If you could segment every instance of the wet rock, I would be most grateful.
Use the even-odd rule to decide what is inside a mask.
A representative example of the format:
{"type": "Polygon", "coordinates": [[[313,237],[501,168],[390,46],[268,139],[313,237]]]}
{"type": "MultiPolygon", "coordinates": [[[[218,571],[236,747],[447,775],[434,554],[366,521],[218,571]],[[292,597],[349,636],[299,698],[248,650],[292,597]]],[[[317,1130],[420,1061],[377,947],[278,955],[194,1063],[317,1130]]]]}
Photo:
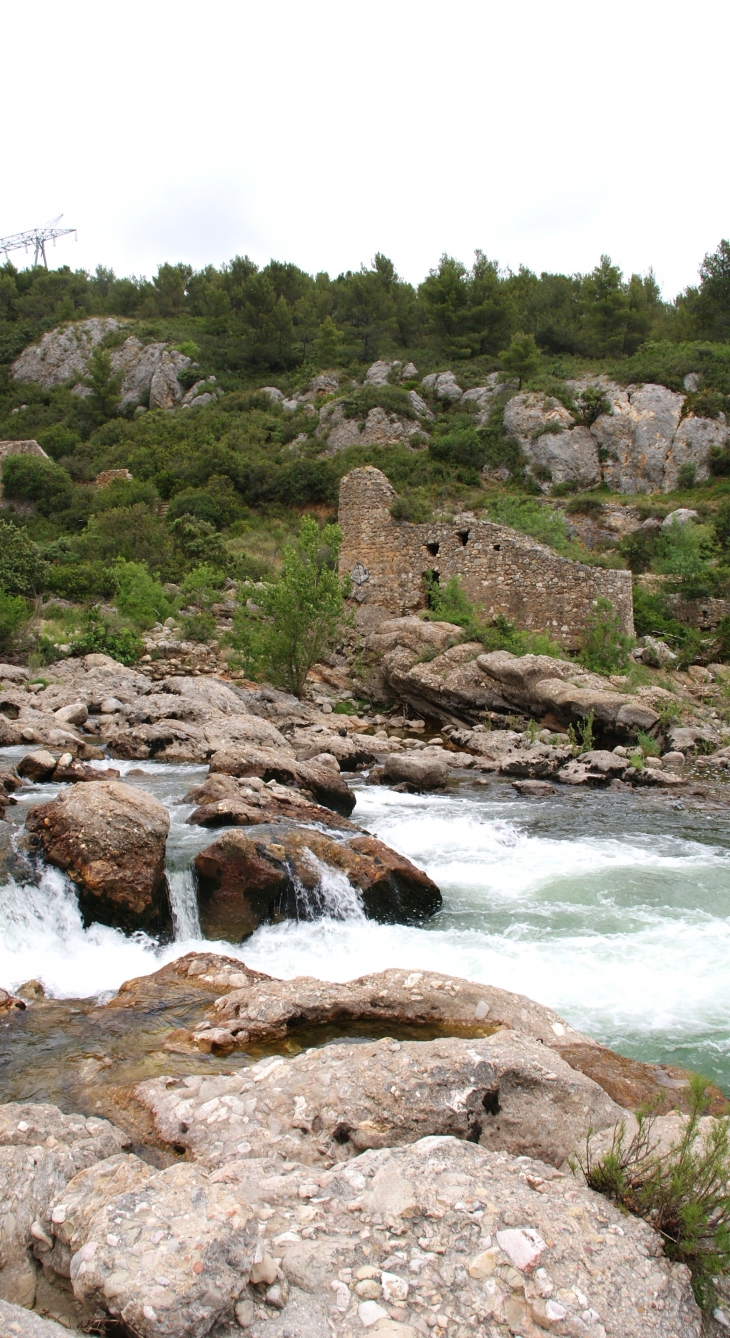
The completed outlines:
{"type": "Polygon", "coordinates": [[[55,782],[65,782],[76,783],[95,782],[103,780],[120,780],[120,772],[114,768],[101,769],[92,767],[72,758],[71,754],[62,754],[58,761],[50,779],[55,782]]]}
{"type": "Polygon", "coordinates": [[[6,821],[0,821],[0,883],[5,884],[11,879],[20,884],[30,883],[34,881],[34,872],[25,847],[26,843],[19,834],[17,828],[10,826],[6,821]]]}
{"type": "Polygon", "coordinates": [[[544,781],[527,779],[529,780],[516,781],[512,782],[512,787],[521,795],[525,797],[540,798],[548,797],[556,792],[555,787],[544,781]]]}
{"type": "Polygon", "coordinates": [[[354,910],[359,898],[365,915],[388,923],[419,922],[436,912],[442,903],[439,890],[426,874],[373,837],[363,836],[340,842],[312,829],[273,826],[257,829],[254,835],[238,831],[227,832],[194,859],[198,883],[201,924],[207,937],[239,941],[254,931],[264,921],[294,916],[307,918],[338,909],[334,902],[343,896],[354,910]],[[330,888],[331,873],[341,876],[339,885],[330,888]]]}
{"type": "Polygon", "coordinates": [[[569,1067],[559,1056],[512,1032],[500,1031],[485,1039],[400,1042],[389,1039],[310,1050],[292,1059],[266,1059],[232,1078],[170,1080],[155,1079],[136,1088],[136,1098],[151,1110],[160,1137],[186,1147],[196,1161],[213,1168],[242,1155],[263,1156],[270,1152],[308,1164],[321,1164],[324,1159],[352,1156],[366,1148],[401,1145],[431,1134],[455,1136],[520,1155],[534,1155],[559,1166],[590,1128],[600,1129],[618,1121],[622,1112],[598,1085],[569,1067]]]}
{"type": "Polygon", "coordinates": [[[547,744],[535,743],[529,746],[503,752],[500,758],[500,774],[536,779],[556,776],[572,754],[570,747],[553,746],[547,744]]]}
{"type": "Polygon", "coordinates": [[[71,1180],[51,1211],[53,1237],[69,1259],[69,1272],[75,1295],[92,1308],[99,1307],[142,1338],[202,1338],[218,1319],[233,1316],[233,1308],[244,1290],[256,1256],[258,1233],[252,1211],[223,1184],[214,1182],[198,1167],[180,1164],[158,1172],[134,1156],[115,1156],[71,1180]]]}
{"type": "Polygon", "coordinates": [[[103,1119],[63,1114],[55,1106],[30,1103],[0,1105],[0,1201],[3,1211],[0,1220],[0,1298],[24,1306],[33,1306],[39,1270],[30,1251],[34,1241],[49,1244],[50,1210],[55,1197],[78,1171],[118,1152],[130,1143],[127,1136],[103,1119]]]}
{"type": "Polygon", "coordinates": [[[67,871],[77,886],[84,916],[128,930],[146,928],[161,931],[170,920],[165,869],[165,846],[170,820],[165,807],[144,790],[113,781],[104,781],[75,786],[61,792],[53,801],[29,809],[25,826],[37,837],[47,861],[67,871]]]}
{"type": "Polygon", "coordinates": [[[316,801],[348,817],[355,805],[355,797],[339,774],[328,767],[318,765],[313,762],[298,762],[292,754],[277,750],[236,745],[222,748],[213,755],[210,762],[211,773],[222,773],[241,778],[255,776],[265,781],[275,780],[283,785],[291,785],[311,794],[316,801]]]}
{"type": "Polygon", "coordinates": [[[437,757],[413,752],[409,753],[391,753],[384,760],[384,779],[398,783],[406,782],[416,790],[423,791],[439,788],[444,786],[448,777],[449,767],[446,761],[437,757]]]}
{"type": "Polygon", "coordinates": [[[256,825],[279,822],[283,817],[299,823],[318,824],[331,829],[357,832],[357,826],[331,810],[315,804],[304,798],[298,791],[274,782],[265,783],[257,777],[240,780],[225,774],[214,774],[203,784],[194,788],[184,799],[184,803],[194,803],[199,805],[187,819],[188,823],[207,827],[256,825]]]}
{"type": "Polygon", "coordinates": [[[57,757],[53,754],[46,750],[36,750],[26,754],[19,762],[17,768],[19,775],[35,782],[47,781],[52,775],[57,765],[57,757]]]}

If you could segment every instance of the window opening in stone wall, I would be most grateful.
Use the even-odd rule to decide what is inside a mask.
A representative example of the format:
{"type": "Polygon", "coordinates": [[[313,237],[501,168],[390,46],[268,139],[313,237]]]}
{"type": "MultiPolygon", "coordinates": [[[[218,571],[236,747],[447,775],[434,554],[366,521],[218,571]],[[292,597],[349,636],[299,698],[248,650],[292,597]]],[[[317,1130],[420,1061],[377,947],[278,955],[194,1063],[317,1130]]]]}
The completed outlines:
{"type": "Polygon", "coordinates": [[[436,556],[438,554],[440,545],[439,546],[439,542],[433,541],[429,542],[426,542],[425,546],[429,552],[432,556],[436,556]]]}
{"type": "Polygon", "coordinates": [[[493,547],[494,551],[500,551],[502,545],[498,544],[494,544],[493,547]]]}
{"type": "Polygon", "coordinates": [[[457,532],[459,540],[463,546],[466,546],[470,536],[470,531],[468,530],[457,532]]]}

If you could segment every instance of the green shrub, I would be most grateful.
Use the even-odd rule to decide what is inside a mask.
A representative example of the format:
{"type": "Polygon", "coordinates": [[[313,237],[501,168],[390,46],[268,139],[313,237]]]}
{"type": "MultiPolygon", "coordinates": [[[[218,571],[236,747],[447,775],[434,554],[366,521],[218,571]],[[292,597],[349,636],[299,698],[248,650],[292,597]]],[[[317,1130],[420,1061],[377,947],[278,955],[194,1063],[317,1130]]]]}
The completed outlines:
{"type": "Polygon", "coordinates": [[[180,587],[182,597],[185,602],[194,604],[203,609],[208,608],[219,596],[226,578],[224,573],[208,564],[201,564],[186,575],[180,587]]]}
{"type": "Polygon", "coordinates": [[[589,516],[594,519],[598,519],[603,513],[604,505],[600,498],[594,494],[590,493],[581,493],[580,495],[571,499],[566,505],[565,509],[567,514],[584,514],[589,516]]]}
{"type": "Polygon", "coordinates": [[[621,621],[610,600],[600,596],[594,603],[594,612],[589,617],[580,656],[581,662],[595,673],[610,674],[626,667],[630,662],[629,653],[634,643],[632,638],[621,631],[621,621]]]}
{"type": "Polygon", "coordinates": [[[590,426],[600,416],[611,412],[611,404],[600,386],[588,386],[580,394],[578,398],[579,418],[585,426],[590,426]]]}
{"type": "Polygon", "coordinates": [[[42,557],[38,545],[31,540],[23,530],[8,522],[0,520],[0,589],[6,593],[18,595],[32,595],[42,588],[47,577],[48,566],[42,557]]]}
{"type": "Polygon", "coordinates": [[[425,523],[432,519],[432,508],[426,499],[417,492],[407,491],[396,496],[391,504],[390,513],[395,520],[403,520],[415,523],[425,523]]]}
{"type": "Polygon", "coordinates": [[[467,466],[480,472],[487,460],[487,455],[483,433],[472,427],[468,427],[454,430],[441,436],[434,437],[429,444],[428,451],[430,458],[456,466],[467,466]]]}
{"type": "Polygon", "coordinates": [[[650,735],[643,731],[637,731],[637,741],[644,757],[651,756],[660,756],[660,748],[657,740],[650,735]]]}
{"type": "Polygon", "coordinates": [[[706,1080],[694,1074],[689,1085],[690,1108],[678,1140],[663,1153],[652,1135],[657,1108],[637,1110],[638,1129],[629,1140],[624,1120],[616,1127],[609,1150],[598,1158],[591,1154],[589,1134],[584,1155],[576,1160],[589,1187],[620,1204],[623,1208],[645,1219],[660,1236],[668,1259],[688,1265],[697,1302],[704,1310],[712,1310],[716,1303],[716,1280],[730,1272],[730,1122],[727,1117],[714,1120],[707,1129],[700,1124],[710,1105],[706,1080]]]}
{"type": "Polygon", "coordinates": [[[344,600],[349,588],[349,577],[341,581],[336,571],[342,534],[336,525],[327,525],[321,532],[313,517],[303,516],[297,541],[284,550],[282,575],[276,584],[269,583],[251,592],[261,615],[255,616],[244,606],[236,617],[233,645],[242,652],[249,673],[266,675],[268,679],[298,696],[302,694],[309,670],[336,642],[345,621],[344,600]]]}
{"type": "Polygon", "coordinates": [[[73,493],[73,483],[66,471],[53,461],[42,456],[18,454],[6,459],[3,466],[3,494],[9,498],[33,502],[39,514],[49,517],[67,509],[71,504],[73,493]]]}
{"type": "Polygon", "coordinates": [[[513,335],[508,348],[499,353],[500,364],[507,372],[518,379],[518,388],[521,388],[523,380],[534,374],[540,366],[541,360],[541,354],[533,335],[520,332],[513,335]]]}
{"type": "Polygon", "coordinates": [[[163,621],[173,613],[173,606],[159,581],[150,574],[145,564],[121,560],[114,566],[113,575],[116,591],[115,603],[121,614],[142,629],[148,628],[158,621],[163,621]]]}
{"type": "Polygon", "coordinates": [[[216,634],[216,625],[214,615],[209,610],[202,610],[193,614],[184,616],[180,622],[182,640],[204,643],[213,639],[216,634]]]}
{"type": "Polygon", "coordinates": [[[691,490],[696,484],[697,465],[693,462],[685,462],[680,467],[678,473],[677,488],[680,490],[691,490]]]}
{"type": "Polygon", "coordinates": [[[58,597],[79,603],[88,598],[110,597],[114,592],[115,586],[111,570],[102,563],[53,563],[49,568],[45,588],[58,597]]]}
{"type": "Polygon", "coordinates": [[[565,520],[563,516],[535,500],[517,497],[508,493],[492,496],[485,504],[484,516],[495,523],[508,526],[530,535],[560,552],[570,551],[570,543],[565,520]]]}
{"type": "Polygon", "coordinates": [[[125,665],[135,664],[144,652],[144,644],[135,632],[128,628],[115,628],[97,612],[93,611],[87,617],[81,634],[70,641],[72,655],[81,656],[92,653],[100,653],[105,654],[125,665]]]}
{"type": "Polygon", "coordinates": [[[370,386],[366,385],[348,393],[341,402],[345,418],[363,420],[372,408],[378,407],[390,414],[395,414],[412,420],[416,418],[416,412],[409,398],[408,392],[399,387],[389,385],[379,386],[370,386]]]}
{"type": "Polygon", "coordinates": [[[712,562],[716,544],[715,535],[710,526],[690,522],[683,524],[675,520],[668,529],[662,529],[654,565],[655,571],[670,578],[670,587],[687,598],[703,597],[712,593],[716,582],[715,572],[712,562]]]}
{"type": "Polygon", "coordinates": [[[28,611],[26,601],[19,596],[13,596],[0,590],[0,650],[7,652],[12,649],[14,638],[28,618],[28,611]]]}

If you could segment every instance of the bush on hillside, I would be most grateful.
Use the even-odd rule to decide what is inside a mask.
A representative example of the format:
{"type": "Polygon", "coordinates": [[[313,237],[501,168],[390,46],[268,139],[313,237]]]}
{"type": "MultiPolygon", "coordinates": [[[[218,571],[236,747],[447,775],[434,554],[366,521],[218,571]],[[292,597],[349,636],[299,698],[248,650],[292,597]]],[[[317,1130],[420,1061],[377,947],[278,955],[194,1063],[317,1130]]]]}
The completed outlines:
{"type": "Polygon", "coordinates": [[[108,655],[122,664],[129,665],[136,663],[144,652],[144,644],[136,633],[131,628],[115,627],[94,609],[87,617],[80,635],[70,641],[72,655],[81,656],[92,653],[100,653],[108,655]]]}
{"type": "Polygon", "coordinates": [[[0,591],[13,595],[33,595],[44,587],[48,573],[48,565],[42,557],[39,547],[27,535],[25,531],[12,524],[0,519],[0,591]]]}
{"type": "Polygon", "coordinates": [[[0,651],[7,653],[12,650],[14,638],[28,619],[28,609],[25,600],[21,597],[8,594],[0,590],[0,651]]]}
{"type": "Polygon", "coordinates": [[[634,643],[633,638],[622,632],[620,619],[611,601],[600,596],[594,603],[594,611],[588,620],[580,655],[581,662],[592,671],[601,674],[610,674],[626,668],[630,663],[630,651],[634,643]]]}
{"type": "Polygon", "coordinates": [[[16,454],[6,459],[3,466],[3,494],[9,498],[32,502],[40,514],[49,517],[67,509],[71,504],[73,493],[73,483],[68,473],[52,460],[36,455],[16,454]]]}
{"type": "Polygon", "coordinates": [[[174,606],[165,592],[159,580],[152,576],[145,564],[119,559],[113,570],[113,577],[116,591],[115,603],[121,615],[143,630],[168,617],[173,613],[174,606]]]}

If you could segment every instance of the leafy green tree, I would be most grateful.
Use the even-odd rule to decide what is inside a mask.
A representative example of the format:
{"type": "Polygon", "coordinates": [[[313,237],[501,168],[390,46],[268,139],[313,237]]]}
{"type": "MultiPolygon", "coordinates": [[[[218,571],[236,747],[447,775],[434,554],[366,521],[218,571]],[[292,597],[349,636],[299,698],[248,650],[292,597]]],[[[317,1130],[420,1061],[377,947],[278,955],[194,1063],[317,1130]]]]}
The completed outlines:
{"type": "Polygon", "coordinates": [[[499,356],[503,369],[518,379],[518,387],[521,388],[523,381],[536,372],[540,364],[541,356],[533,335],[519,332],[513,335],[508,348],[500,352],[499,356]]]}
{"type": "Polygon", "coordinates": [[[25,600],[19,596],[13,596],[0,590],[0,650],[6,652],[12,649],[13,641],[16,635],[28,618],[28,609],[25,600]]]}
{"type": "Polygon", "coordinates": [[[48,573],[48,565],[44,560],[37,544],[30,539],[25,531],[5,521],[0,520],[0,590],[10,595],[31,595],[42,589],[48,573]]]}
{"type": "Polygon", "coordinates": [[[120,559],[115,566],[113,574],[116,591],[115,603],[120,613],[142,629],[148,628],[158,621],[162,621],[173,613],[173,606],[159,581],[151,575],[146,565],[142,563],[120,559]]]}
{"type": "Polygon", "coordinates": [[[723,342],[730,338],[730,241],[723,239],[714,253],[705,255],[700,270],[701,282],[693,306],[698,336],[723,342]]]}
{"type": "Polygon", "coordinates": [[[107,349],[96,348],[89,360],[87,374],[82,383],[92,391],[87,400],[96,421],[101,423],[114,416],[119,409],[121,376],[113,374],[110,353],[107,349]]]}
{"type": "Polygon", "coordinates": [[[633,643],[633,639],[621,631],[621,620],[610,600],[600,597],[595,601],[593,614],[589,617],[581,651],[581,662],[595,673],[610,674],[624,668],[629,664],[629,656],[633,643]]]}
{"type": "Polygon", "coordinates": [[[363,265],[359,271],[342,274],[336,282],[336,319],[343,328],[359,360],[370,361],[377,357],[384,344],[394,338],[396,327],[396,306],[393,291],[398,280],[391,261],[378,253],[370,270],[363,265]]]}
{"type": "Polygon", "coordinates": [[[185,601],[193,604],[202,609],[207,609],[219,597],[226,578],[224,572],[206,563],[198,566],[188,573],[181,584],[181,595],[185,601]]]}
{"type": "Polygon", "coordinates": [[[337,327],[331,316],[328,315],[321,324],[313,346],[314,360],[316,365],[320,368],[334,367],[340,364],[343,358],[343,346],[344,342],[342,333],[337,327]]]}
{"type": "Polygon", "coordinates": [[[599,265],[583,279],[581,295],[582,329],[582,340],[588,353],[594,356],[601,357],[624,353],[629,315],[629,299],[620,269],[613,265],[609,256],[603,254],[599,265]]]}
{"type": "Polygon", "coordinates": [[[349,589],[349,578],[339,579],[337,565],[342,535],[337,525],[327,525],[321,532],[313,517],[303,516],[297,541],[284,550],[282,572],[278,583],[265,583],[262,589],[252,589],[251,595],[260,611],[260,618],[255,618],[247,611],[238,616],[235,641],[250,666],[265,674],[273,682],[300,697],[309,671],[336,642],[345,620],[344,601],[349,589]]]}
{"type": "Polygon", "coordinates": [[[675,520],[667,530],[662,530],[659,552],[653,567],[660,574],[669,577],[672,589],[688,598],[704,597],[712,593],[716,579],[714,560],[716,549],[715,533],[709,526],[690,522],[683,524],[675,520]]]}

